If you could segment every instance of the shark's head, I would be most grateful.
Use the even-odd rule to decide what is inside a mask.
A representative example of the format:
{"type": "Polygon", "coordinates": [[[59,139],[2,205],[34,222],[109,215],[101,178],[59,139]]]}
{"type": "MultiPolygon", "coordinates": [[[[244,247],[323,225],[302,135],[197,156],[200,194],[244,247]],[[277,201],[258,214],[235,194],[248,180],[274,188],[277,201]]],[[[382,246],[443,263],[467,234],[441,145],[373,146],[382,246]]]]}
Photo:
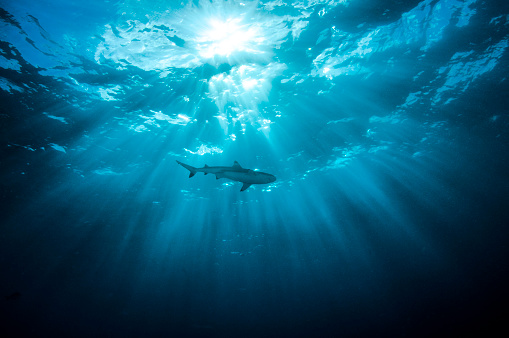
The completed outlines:
{"type": "Polygon", "coordinates": [[[273,175],[265,173],[258,173],[263,175],[260,176],[262,176],[264,183],[270,183],[276,181],[276,177],[273,175]]]}

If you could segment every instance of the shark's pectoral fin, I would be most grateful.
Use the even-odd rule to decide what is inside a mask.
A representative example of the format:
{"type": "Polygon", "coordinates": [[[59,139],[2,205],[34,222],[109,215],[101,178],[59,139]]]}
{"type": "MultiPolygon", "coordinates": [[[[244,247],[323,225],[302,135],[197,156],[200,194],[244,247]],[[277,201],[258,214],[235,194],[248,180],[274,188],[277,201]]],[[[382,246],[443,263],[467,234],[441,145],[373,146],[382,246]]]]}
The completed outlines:
{"type": "Polygon", "coordinates": [[[190,172],[189,177],[190,178],[194,176],[195,174],[195,172],[190,172]]]}
{"type": "Polygon", "coordinates": [[[252,185],[248,183],[244,183],[240,191],[243,191],[247,189],[252,185]]]}
{"type": "Polygon", "coordinates": [[[216,180],[224,177],[224,176],[218,173],[214,174],[216,175],[216,180]]]}

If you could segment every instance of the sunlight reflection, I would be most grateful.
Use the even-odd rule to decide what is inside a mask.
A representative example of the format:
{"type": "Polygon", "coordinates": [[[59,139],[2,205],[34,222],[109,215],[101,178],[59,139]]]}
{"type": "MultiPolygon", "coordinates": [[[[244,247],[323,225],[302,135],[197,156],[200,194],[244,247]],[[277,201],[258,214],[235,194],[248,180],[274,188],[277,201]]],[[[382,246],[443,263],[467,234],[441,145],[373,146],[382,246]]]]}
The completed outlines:
{"type": "Polygon", "coordinates": [[[214,100],[219,110],[218,120],[226,136],[231,134],[230,127],[234,127],[237,122],[241,123],[242,131],[246,131],[244,125],[248,123],[254,126],[268,136],[269,126],[272,122],[269,117],[263,116],[259,109],[260,102],[268,101],[268,96],[272,87],[272,80],[286,69],[286,65],[278,63],[272,63],[266,66],[254,64],[244,65],[232,68],[229,74],[222,73],[212,77],[209,81],[209,97],[214,100]]]}

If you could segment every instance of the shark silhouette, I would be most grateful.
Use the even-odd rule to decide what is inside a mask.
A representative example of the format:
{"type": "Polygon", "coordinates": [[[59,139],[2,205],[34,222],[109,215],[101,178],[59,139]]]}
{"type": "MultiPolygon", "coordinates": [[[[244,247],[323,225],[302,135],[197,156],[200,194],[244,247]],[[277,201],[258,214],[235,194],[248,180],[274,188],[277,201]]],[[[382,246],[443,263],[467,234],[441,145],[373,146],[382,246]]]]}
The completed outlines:
{"type": "Polygon", "coordinates": [[[206,175],[210,173],[216,175],[216,179],[225,178],[244,183],[240,191],[244,191],[253,184],[267,184],[275,181],[276,177],[270,174],[249,169],[242,168],[240,164],[235,160],[232,167],[213,167],[205,165],[203,168],[196,168],[178,161],[176,162],[190,171],[189,178],[193,177],[198,172],[202,172],[206,175]]]}

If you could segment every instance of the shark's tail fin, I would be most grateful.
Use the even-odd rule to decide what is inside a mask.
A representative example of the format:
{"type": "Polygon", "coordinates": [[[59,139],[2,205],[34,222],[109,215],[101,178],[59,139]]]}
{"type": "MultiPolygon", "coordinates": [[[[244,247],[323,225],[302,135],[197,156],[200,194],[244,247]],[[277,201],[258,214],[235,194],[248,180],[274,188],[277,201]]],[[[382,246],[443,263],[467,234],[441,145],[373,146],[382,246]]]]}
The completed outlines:
{"type": "Polygon", "coordinates": [[[195,167],[193,167],[189,165],[183,163],[177,160],[178,165],[179,164],[185,168],[190,171],[189,178],[193,177],[196,173],[197,172],[195,167]]]}

